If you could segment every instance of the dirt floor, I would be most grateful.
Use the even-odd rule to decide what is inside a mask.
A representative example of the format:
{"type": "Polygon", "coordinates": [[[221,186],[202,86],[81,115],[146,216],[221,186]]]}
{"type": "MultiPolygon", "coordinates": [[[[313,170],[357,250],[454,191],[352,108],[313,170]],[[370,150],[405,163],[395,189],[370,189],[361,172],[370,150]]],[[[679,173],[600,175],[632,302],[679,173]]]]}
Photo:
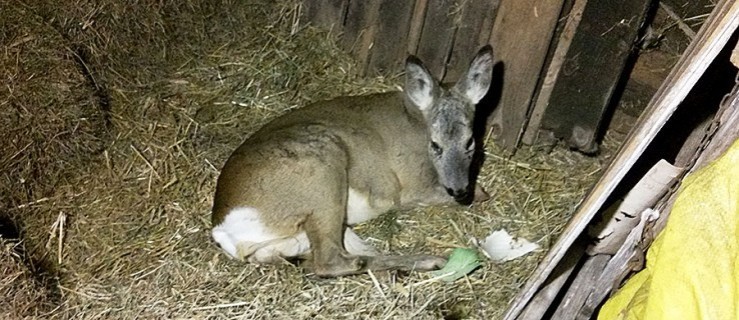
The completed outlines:
{"type": "MultiPolygon", "coordinates": [[[[366,79],[357,76],[351,58],[337,48],[330,35],[298,24],[299,3],[292,1],[185,1],[179,4],[74,1],[62,4],[54,1],[0,2],[0,43],[4,93],[0,94],[0,137],[6,143],[0,151],[0,244],[0,306],[0,318],[117,318],[376,319],[496,319],[535,267],[544,250],[504,264],[486,263],[468,277],[450,284],[434,281],[426,274],[392,272],[322,280],[305,274],[297,267],[288,265],[259,267],[228,259],[210,240],[210,208],[218,171],[231,151],[258,127],[278,115],[309,102],[336,96],[395,90],[402,79],[398,74],[366,79]]],[[[471,238],[480,239],[500,228],[549,248],[624,136],[620,129],[606,135],[599,156],[591,157],[558,148],[547,154],[528,146],[509,159],[490,141],[486,141],[486,160],[479,181],[491,194],[493,200],[469,207],[429,208],[390,213],[356,229],[383,252],[447,254],[452,248],[472,246],[471,238]]],[[[635,110],[647,101],[632,99],[635,110]]]]}

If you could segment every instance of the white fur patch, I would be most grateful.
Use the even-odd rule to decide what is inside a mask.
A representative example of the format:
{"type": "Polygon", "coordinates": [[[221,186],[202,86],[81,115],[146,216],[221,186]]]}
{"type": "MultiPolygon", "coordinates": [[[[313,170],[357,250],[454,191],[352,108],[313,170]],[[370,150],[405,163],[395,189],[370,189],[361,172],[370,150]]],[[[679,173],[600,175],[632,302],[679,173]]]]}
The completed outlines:
{"type": "Polygon", "coordinates": [[[265,243],[250,256],[249,257],[249,261],[255,263],[276,263],[286,257],[293,257],[302,255],[308,252],[310,248],[310,244],[305,232],[301,232],[295,236],[273,240],[265,243]]]}
{"type": "Polygon", "coordinates": [[[370,204],[367,197],[349,187],[348,193],[347,206],[347,224],[352,225],[367,221],[378,216],[380,212],[377,212],[370,204]]]}
{"type": "Polygon", "coordinates": [[[214,227],[212,231],[212,236],[214,240],[220,244],[221,248],[233,257],[241,259],[250,255],[260,247],[260,244],[281,238],[279,236],[269,231],[259,219],[260,212],[254,208],[248,207],[241,207],[232,210],[226,215],[222,223],[214,227]]]}
{"type": "Polygon", "coordinates": [[[350,228],[346,228],[344,235],[344,246],[347,251],[351,254],[355,255],[370,256],[374,256],[379,254],[376,248],[362,239],[350,228]]]}
{"type": "MultiPolygon", "coordinates": [[[[227,254],[238,259],[246,259],[254,263],[275,263],[286,257],[293,257],[303,255],[310,251],[310,245],[307,234],[303,231],[291,236],[280,236],[268,230],[259,218],[260,214],[257,209],[249,207],[241,207],[232,210],[226,215],[222,223],[212,228],[212,237],[227,254]]],[[[377,250],[369,244],[365,242],[349,228],[346,228],[344,234],[344,245],[349,253],[363,255],[377,255],[377,250]]],[[[359,197],[357,193],[350,190],[350,194],[354,193],[354,201],[359,201],[360,206],[357,212],[369,212],[370,208],[366,198],[359,197]]]]}

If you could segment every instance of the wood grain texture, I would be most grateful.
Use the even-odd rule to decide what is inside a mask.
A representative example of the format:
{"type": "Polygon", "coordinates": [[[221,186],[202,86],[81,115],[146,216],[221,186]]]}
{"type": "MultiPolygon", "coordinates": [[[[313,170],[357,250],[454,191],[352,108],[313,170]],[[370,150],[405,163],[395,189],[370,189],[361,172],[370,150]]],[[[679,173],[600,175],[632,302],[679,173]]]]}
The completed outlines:
{"type": "Polygon", "coordinates": [[[624,1],[588,1],[585,7],[573,38],[549,98],[548,105],[542,119],[540,129],[552,131],[555,137],[566,141],[569,147],[591,154],[598,149],[596,137],[606,110],[611,104],[611,98],[624,73],[627,60],[632,54],[632,48],[636,42],[651,0],[626,0],[624,1]]]}
{"type": "Polygon", "coordinates": [[[428,0],[416,0],[415,3],[411,20],[410,28],[408,36],[408,53],[416,55],[425,19],[428,0]]]}
{"type": "Polygon", "coordinates": [[[491,42],[496,52],[496,59],[503,62],[503,86],[499,104],[489,123],[494,127],[498,144],[507,150],[513,151],[517,146],[525,124],[529,108],[531,104],[556,25],[563,5],[563,0],[536,1],[532,0],[519,0],[515,1],[502,1],[498,10],[493,28],[491,42]]]}
{"type": "Polygon", "coordinates": [[[416,54],[424,63],[432,75],[438,79],[443,79],[446,71],[446,65],[450,55],[453,45],[453,41],[456,28],[454,21],[454,14],[458,9],[456,0],[428,0],[424,22],[416,54]]]}
{"type": "Polygon", "coordinates": [[[344,19],[344,15],[348,4],[348,0],[308,0],[302,2],[302,11],[301,19],[303,23],[309,23],[314,26],[330,30],[335,33],[340,33],[344,19]]]}
{"type": "Polygon", "coordinates": [[[560,294],[561,289],[568,283],[572,274],[575,270],[580,260],[584,256],[587,243],[586,241],[578,241],[569,249],[562,261],[562,263],[558,264],[548,281],[525,308],[519,318],[521,320],[539,320],[547,318],[547,314],[553,302],[560,294]]]}
{"type": "Polygon", "coordinates": [[[590,312],[581,309],[584,305],[589,295],[596,287],[600,285],[597,281],[611,257],[607,255],[598,255],[589,258],[579,270],[575,279],[568,289],[557,309],[551,319],[571,319],[586,320],[591,319],[592,313],[592,309],[590,312]]]}
{"type": "Polygon", "coordinates": [[[368,69],[368,73],[373,73],[391,71],[403,71],[403,62],[407,55],[407,45],[411,22],[414,10],[414,1],[380,0],[379,13],[379,19],[376,31],[373,38],[369,54],[368,69]]]}
{"type": "Polygon", "coordinates": [[[459,3],[459,9],[455,14],[455,26],[456,30],[453,42],[452,50],[447,63],[444,81],[451,82],[458,80],[461,76],[466,71],[473,56],[482,46],[488,44],[496,11],[501,0],[467,0],[459,3]]]}
{"type": "Polygon", "coordinates": [[[539,265],[524,287],[514,299],[503,318],[511,320],[516,319],[562,258],[567,250],[601,208],[607,198],[630,169],[691,89],[724,46],[739,24],[739,3],[728,0],[722,0],[716,6],[696,38],[686,50],[652,99],[619,151],[598,182],[586,197],[558,240],[539,265]]]}
{"type": "MultiPolygon", "coordinates": [[[[537,96],[536,101],[532,107],[528,121],[522,139],[523,144],[532,145],[539,139],[539,128],[550,99],[553,90],[565,60],[566,56],[578,27],[588,0],[574,0],[574,4],[567,15],[567,20],[563,29],[559,35],[556,46],[546,72],[537,96]]],[[[551,135],[543,135],[548,138],[551,135]]]]}
{"type": "Polygon", "coordinates": [[[352,0],[348,4],[344,21],[343,32],[340,43],[341,46],[352,54],[357,62],[361,75],[366,75],[370,54],[370,50],[378,28],[379,22],[379,13],[380,1],[373,1],[352,0]]]}

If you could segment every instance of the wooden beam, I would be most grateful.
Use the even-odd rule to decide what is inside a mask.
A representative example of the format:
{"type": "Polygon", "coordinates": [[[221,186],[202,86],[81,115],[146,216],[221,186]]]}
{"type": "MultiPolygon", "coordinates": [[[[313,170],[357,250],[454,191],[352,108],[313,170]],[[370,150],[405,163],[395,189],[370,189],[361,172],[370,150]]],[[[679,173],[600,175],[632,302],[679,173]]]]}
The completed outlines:
{"type": "Polygon", "coordinates": [[[506,313],[504,319],[512,320],[517,318],[520,313],[547,278],[571,245],[601,208],[607,198],[630,169],[704,72],[735,31],[739,23],[739,3],[732,0],[720,0],[701,29],[696,40],[692,42],[648,105],[612,162],[605,171],[602,177],[584,200],[558,240],[537,268],[522,290],[514,299],[506,313]]]}
{"type": "Polygon", "coordinates": [[[606,266],[610,258],[608,255],[598,255],[589,258],[578,272],[576,277],[563,298],[562,302],[554,313],[552,319],[579,319],[587,320],[591,318],[592,312],[581,312],[581,308],[585,303],[588,297],[588,293],[592,291],[596,286],[601,285],[598,280],[604,267],[606,266]]]}
{"type": "Polygon", "coordinates": [[[551,306],[553,301],[559,296],[561,290],[567,283],[571,275],[576,268],[580,260],[584,254],[587,243],[584,241],[577,241],[567,252],[562,261],[553,271],[552,275],[544,285],[537,293],[519,316],[519,320],[539,320],[544,319],[551,306]]]}

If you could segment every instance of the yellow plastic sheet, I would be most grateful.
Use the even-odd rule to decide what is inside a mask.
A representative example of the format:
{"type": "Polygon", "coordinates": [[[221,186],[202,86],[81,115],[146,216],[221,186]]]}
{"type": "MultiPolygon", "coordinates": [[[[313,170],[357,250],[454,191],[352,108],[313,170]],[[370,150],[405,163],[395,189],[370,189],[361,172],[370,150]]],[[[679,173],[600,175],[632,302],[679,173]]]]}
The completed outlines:
{"type": "Polygon", "coordinates": [[[648,251],[646,268],[634,276],[614,296],[609,299],[600,311],[598,320],[629,319],[657,320],[664,319],[709,319],[724,320],[739,319],[739,237],[737,233],[739,225],[739,139],[727,152],[711,164],[686,178],[682,185],[666,226],[648,251]]]}

